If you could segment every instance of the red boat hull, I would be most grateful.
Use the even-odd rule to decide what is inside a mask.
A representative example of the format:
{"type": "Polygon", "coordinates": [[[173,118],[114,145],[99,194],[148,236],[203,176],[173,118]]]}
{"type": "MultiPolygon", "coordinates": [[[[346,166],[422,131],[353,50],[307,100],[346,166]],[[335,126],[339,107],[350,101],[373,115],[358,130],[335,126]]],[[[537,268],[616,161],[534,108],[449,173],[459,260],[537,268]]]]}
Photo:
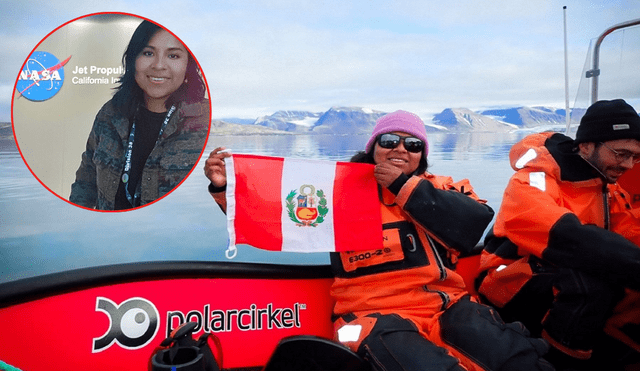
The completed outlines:
{"type": "MultiPolygon", "coordinates": [[[[211,262],[152,262],[90,268],[58,273],[0,284],[0,321],[3,331],[0,337],[0,361],[25,371],[53,370],[145,370],[154,350],[171,330],[186,320],[199,323],[194,333],[195,339],[205,332],[214,333],[221,341],[224,369],[261,370],[281,339],[296,335],[312,335],[331,340],[333,332],[331,317],[334,304],[329,295],[332,278],[329,266],[296,266],[211,262]]],[[[458,269],[471,289],[476,272],[479,254],[460,259],[458,269]]]]}
{"type": "MultiPolygon", "coordinates": [[[[152,352],[167,335],[168,331],[186,320],[195,321],[200,324],[194,336],[198,337],[202,332],[212,332],[221,340],[223,355],[223,367],[227,369],[264,366],[280,339],[291,335],[308,334],[328,338],[332,336],[331,312],[333,305],[328,294],[332,279],[328,277],[268,278],[264,277],[190,278],[163,277],[115,284],[102,283],[98,286],[67,292],[53,293],[49,296],[4,307],[0,311],[3,334],[0,338],[0,360],[22,370],[145,370],[152,352]]],[[[272,276],[300,275],[297,269],[275,267],[272,276]]],[[[307,270],[316,271],[327,267],[303,267],[307,270]]],[[[211,275],[225,276],[212,270],[211,275]]]]}

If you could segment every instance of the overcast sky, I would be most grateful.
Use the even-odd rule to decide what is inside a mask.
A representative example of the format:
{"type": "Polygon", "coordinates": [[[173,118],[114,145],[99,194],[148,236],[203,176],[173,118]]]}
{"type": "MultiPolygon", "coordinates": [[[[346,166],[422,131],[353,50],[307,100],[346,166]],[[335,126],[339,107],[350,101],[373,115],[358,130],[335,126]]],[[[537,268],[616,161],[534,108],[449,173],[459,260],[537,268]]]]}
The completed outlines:
{"type": "Polygon", "coordinates": [[[570,101],[574,100],[590,42],[611,25],[640,17],[640,0],[563,1],[511,0],[411,1],[275,0],[263,1],[171,0],[102,1],[80,0],[0,0],[0,121],[10,121],[11,96],[20,67],[34,47],[50,32],[69,20],[94,12],[113,11],[130,13],[151,19],[169,29],[185,42],[201,64],[211,91],[214,118],[232,117],[253,118],[280,110],[326,111],[333,106],[355,106],[387,111],[402,109],[414,111],[424,118],[449,107],[482,108],[525,105],[547,105],[563,108],[565,103],[564,80],[563,7],[567,5],[567,25],[570,101]]]}

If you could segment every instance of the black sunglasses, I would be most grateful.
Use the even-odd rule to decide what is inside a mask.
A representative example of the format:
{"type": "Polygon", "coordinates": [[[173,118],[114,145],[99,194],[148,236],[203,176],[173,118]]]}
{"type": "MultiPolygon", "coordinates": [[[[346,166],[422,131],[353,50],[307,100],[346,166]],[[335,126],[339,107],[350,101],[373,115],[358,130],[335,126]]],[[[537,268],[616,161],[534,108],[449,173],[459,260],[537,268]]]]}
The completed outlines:
{"type": "Polygon", "coordinates": [[[387,149],[391,149],[396,148],[402,141],[405,148],[409,152],[418,153],[423,151],[425,144],[422,140],[412,136],[401,136],[396,134],[386,133],[388,134],[383,134],[378,137],[378,144],[383,148],[387,149]]]}

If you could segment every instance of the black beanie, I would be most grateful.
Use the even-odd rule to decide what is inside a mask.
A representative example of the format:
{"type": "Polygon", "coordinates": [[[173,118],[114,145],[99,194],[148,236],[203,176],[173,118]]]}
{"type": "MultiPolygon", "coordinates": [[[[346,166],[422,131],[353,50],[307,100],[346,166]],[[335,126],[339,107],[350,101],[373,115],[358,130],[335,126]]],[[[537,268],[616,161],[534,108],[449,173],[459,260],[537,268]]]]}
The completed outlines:
{"type": "Polygon", "coordinates": [[[634,109],[622,99],[609,100],[611,101],[604,100],[598,101],[589,107],[582,118],[576,133],[575,143],[591,142],[595,143],[621,139],[633,139],[640,140],[640,117],[634,109]]]}

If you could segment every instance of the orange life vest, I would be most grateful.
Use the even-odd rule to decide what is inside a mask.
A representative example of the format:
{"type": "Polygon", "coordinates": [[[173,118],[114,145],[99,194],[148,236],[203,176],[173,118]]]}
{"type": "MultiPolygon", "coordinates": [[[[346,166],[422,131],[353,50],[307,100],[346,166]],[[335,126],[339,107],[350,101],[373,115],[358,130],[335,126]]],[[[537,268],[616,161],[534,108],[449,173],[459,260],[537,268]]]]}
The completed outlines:
{"type": "Polygon", "coordinates": [[[574,256],[564,261],[555,263],[571,265],[574,261],[590,259],[590,251],[620,248],[629,249],[629,241],[640,244],[640,210],[631,210],[629,194],[618,185],[605,183],[589,164],[570,149],[575,145],[571,139],[561,134],[550,132],[529,135],[511,148],[510,155],[511,166],[517,171],[509,181],[493,230],[494,237],[506,239],[512,243],[504,243],[494,250],[486,245],[481,257],[480,268],[486,275],[479,290],[484,295],[495,305],[503,307],[533,275],[526,257],[533,255],[539,258],[547,259],[566,246],[576,246],[578,252],[562,254],[574,256]],[[610,241],[612,246],[593,246],[599,243],[594,236],[610,241]],[[562,223],[569,219],[575,221],[570,230],[562,223]],[[559,236],[570,237],[571,241],[559,242],[559,236]]]}
{"type": "Polygon", "coordinates": [[[456,183],[449,177],[425,174],[411,177],[396,196],[385,188],[381,192],[381,205],[384,245],[381,250],[351,252],[332,254],[332,264],[336,277],[330,293],[336,301],[335,314],[375,312],[390,313],[401,310],[415,310],[427,315],[441,311],[467,293],[463,279],[454,269],[459,253],[473,249],[493,216],[493,211],[479,199],[466,179],[456,183]]]}

